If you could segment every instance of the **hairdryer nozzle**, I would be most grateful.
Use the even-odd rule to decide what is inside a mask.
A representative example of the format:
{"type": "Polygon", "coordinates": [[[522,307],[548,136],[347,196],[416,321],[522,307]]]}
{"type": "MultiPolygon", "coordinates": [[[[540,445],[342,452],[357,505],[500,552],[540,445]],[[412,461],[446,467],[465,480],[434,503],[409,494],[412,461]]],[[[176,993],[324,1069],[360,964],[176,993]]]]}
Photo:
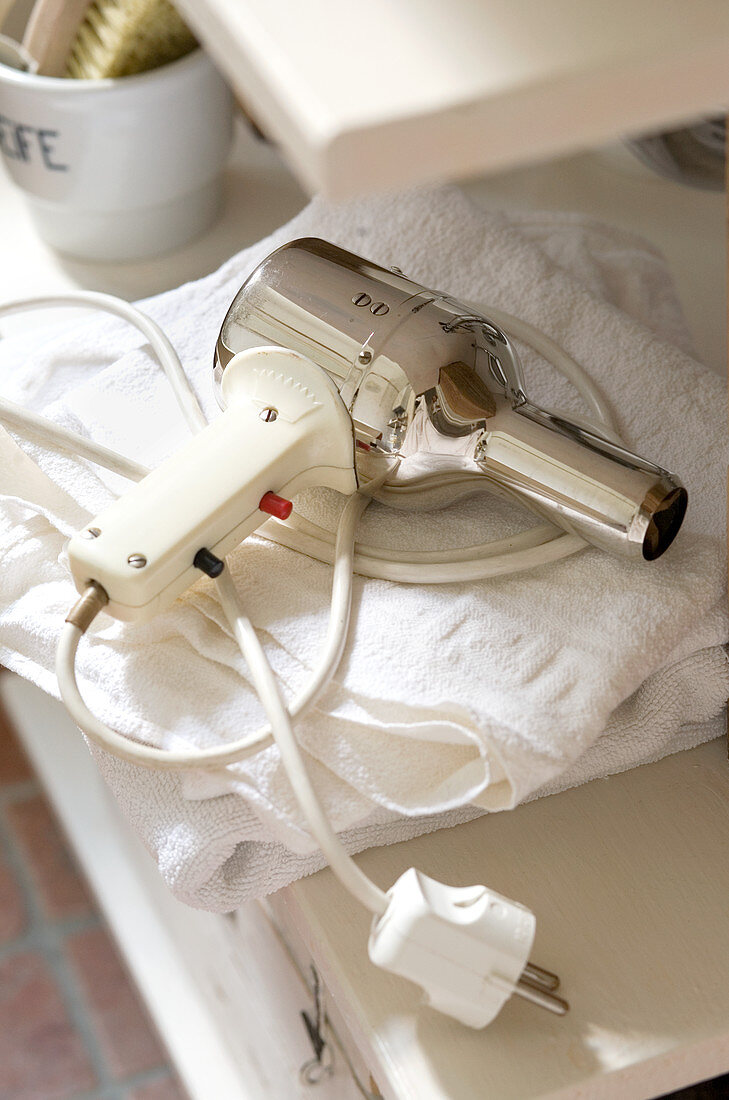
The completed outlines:
{"type": "Polygon", "coordinates": [[[653,561],[662,555],[672,543],[680,528],[685,515],[688,499],[687,491],[682,487],[676,487],[656,493],[653,489],[647,496],[643,506],[648,518],[642,550],[644,560],[653,561]]]}

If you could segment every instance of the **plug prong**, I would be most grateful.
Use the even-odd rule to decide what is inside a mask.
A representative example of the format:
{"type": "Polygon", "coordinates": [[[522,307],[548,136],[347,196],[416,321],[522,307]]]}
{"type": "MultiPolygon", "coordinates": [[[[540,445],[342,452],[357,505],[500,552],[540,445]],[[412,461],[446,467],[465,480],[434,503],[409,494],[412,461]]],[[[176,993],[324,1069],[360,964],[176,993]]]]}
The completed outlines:
{"type": "Polygon", "coordinates": [[[532,985],[523,978],[514,986],[513,992],[522,998],[557,1015],[565,1015],[569,1009],[568,1003],[562,999],[544,990],[532,985]]]}
{"type": "Polygon", "coordinates": [[[552,993],[559,988],[560,982],[559,976],[529,961],[524,968],[522,976],[525,979],[531,984],[552,993]]]}

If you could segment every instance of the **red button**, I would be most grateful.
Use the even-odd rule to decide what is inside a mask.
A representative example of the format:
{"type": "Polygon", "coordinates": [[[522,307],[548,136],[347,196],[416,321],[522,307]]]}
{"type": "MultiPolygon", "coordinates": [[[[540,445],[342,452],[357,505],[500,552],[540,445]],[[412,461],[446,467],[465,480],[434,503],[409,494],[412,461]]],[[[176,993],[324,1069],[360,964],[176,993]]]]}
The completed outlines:
{"type": "Polygon", "coordinates": [[[259,503],[259,509],[281,520],[287,519],[291,514],[293,507],[292,502],[269,491],[263,495],[259,503]]]}

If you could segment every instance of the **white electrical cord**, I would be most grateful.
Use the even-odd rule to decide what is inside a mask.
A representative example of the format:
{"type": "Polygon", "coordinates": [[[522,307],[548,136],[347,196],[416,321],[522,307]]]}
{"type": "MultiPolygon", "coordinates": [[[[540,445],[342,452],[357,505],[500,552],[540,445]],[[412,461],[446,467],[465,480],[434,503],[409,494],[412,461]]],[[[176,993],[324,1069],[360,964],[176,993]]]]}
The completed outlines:
{"type": "MultiPolygon", "coordinates": [[[[13,315],[18,313],[65,306],[87,308],[118,316],[146,336],[167,377],[183,416],[192,432],[205,427],[207,422],[175,350],[162,328],[148,316],[129,303],[112,295],[94,292],[78,291],[71,294],[47,296],[14,301],[0,305],[0,317],[13,315]]],[[[56,430],[58,426],[48,421],[49,428],[56,430]]]]}
{"type": "Polygon", "coordinates": [[[66,452],[76,454],[131,480],[140,481],[149,473],[148,468],[102,445],[87,439],[76,432],[65,428],[6,399],[0,397],[0,421],[20,434],[34,436],[40,443],[54,445],[66,452]]]}
{"type": "MultiPolygon", "coordinates": [[[[317,842],[325,855],[332,869],[346,888],[367,908],[375,914],[383,914],[388,905],[386,895],[363,873],[346,852],[331,825],[315,793],[292,728],[291,717],[287,711],[273,672],[250,620],[242,613],[236,616],[231,624],[241,650],[244,655],[256,689],[268,717],[281,758],[298,803],[317,842]]],[[[224,570],[217,582],[220,593],[232,604],[238,599],[230,571],[224,570]]]]}
{"type": "MultiPolygon", "coordinates": [[[[315,674],[289,710],[285,706],[276,679],[253,626],[242,610],[231,574],[226,568],[216,582],[221,601],[270,724],[269,728],[254,735],[256,752],[269,742],[272,733],[296,798],[314,837],[335,873],[350,892],[374,914],[381,915],[387,907],[387,897],[359,868],[342,846],[315,793],[293,731],[292,718],[310,705],[329,680],[340,661],[346,638],[351,603],[352,557],[356,526],[370,499],[358,492],[349,498],[341,519],[337,536],[337,558],[333,585],[332,608],[326,646],[315,674]]],[[[161,750],[120,735],[92,714],[81,697],[75,675],[75,660],[79,642],[84,632],[79,626],[67,621],[64,625],[57,653],[56,670],[62,698],[72,718],[93,741],[114,754],[131,762],[164,769],[218,766],[242,758],[241,745],[249,750],[252,737],[223,748],[188,751],[161,750]]]]}
{"type": "MultiPolygon", "coordinates": [[[[56,658],[56,670],[60,692],[69,713],[78,726],[95,743],[127,761],[161,769],[184,769],[222,767],[250,756],[271,744],[273,731],[271,724],[226,745],[194,750],[167,750],[133,740],[114,731],[91,712],[81,696],[76,679],[75,664],[77,649],[84,632],[79,626],[67,621],[62,630],[56,658]]],[[[289,706],[289,717],[298,718],[313,704],[332,678],[339,664],[346,642],[350,617],[353,573],[352,568],[355,530],[361,516],[370,502],[370,498],[358,492],[350,497],[341,516],[337,534],[336,553],[328,627],[324,647],[310,679],[289,706]]],[[[227,581],[227,569],[216,582],[223,609],[234,632],[244,616],[232,584],[227,581]]],[[[245,651],[243,655],[249,667],[248,655],[245,651]]]]}
{"type": "MultiPolygon", "coordinates": [[[[290,721],[310,706],[332,677],[342,656],[350,616],[353,568],[389,579],[441,581],[471,579],[532,567],[580,549],[584,542],[544,524],[509,539],[463,551],[421,552],[408,556],[363,545],[355,554],[355,530],[370,497],[359,491],[348,500],[340,519],[334,548],[329,533],[299,517],[284,534],[276,527],[275,538],[334,563],[331,610],[325,646],[311,679],[287,711],[273,672],[250,621],[243,612],[228,568],[217,581],[221,602],[271,725],[228,745],[206,749],[168,751],[121,736],[90,712],[79,692],[75,674],[75,660],[81,636],[106,601],[105,592],[92,584],[77,606],[87,603],[84,625],[66,621],[57,652],[57,673],[61,695],[73,719],[92,740],[126,760],[157,768],[221,767],[258,751],[275,739],[295,794],[312,833],[335,872],[349,891],[374,913],[381,916],[387,908],[388,897],[362,873],[340,843],[314,791],[290,721]]],[[[81,294],[35,299],[0,306],[0,316],[59,305],[84,305],[115,314],[130,322],[146,336],[165,371],[187,423],[194,432],[206,426],[205,418],[170,341],[155,322],[127,303],[105,294],[81,294]]],[[[136,481],[145,475],[145,468],[39,416],[21,411],[14,403],[0,401],[0,417],[16,430],[28,431],[136,481]]],[[[576,386],[602,424],[602,433],[616,437],[608,409],[589,377],[566,353],[541,333],[517,319],[490,310],[495,321],[545,355],[576,386]]],[[[367,489],[374,492],[379,485],[372,482],[367,489]]]]}
{"type": "MultiPolygon", "coordinates": [[[[440,551],[401,551],[356,545],[353,566],[355,573],[372,578],[419,584],[476,581],[533,568],[558,560],[584,548],[587,544],[577,536],[561,532],[550,524],[543,524],[502,540],[471,547],[440,551]]],[[[258,531],[270,540],[333,565],[336,558],[331,533],[320,527],[320,535],[299,528],[300,518],[293,515],[290,521],[268,520],[258,531]]]]}

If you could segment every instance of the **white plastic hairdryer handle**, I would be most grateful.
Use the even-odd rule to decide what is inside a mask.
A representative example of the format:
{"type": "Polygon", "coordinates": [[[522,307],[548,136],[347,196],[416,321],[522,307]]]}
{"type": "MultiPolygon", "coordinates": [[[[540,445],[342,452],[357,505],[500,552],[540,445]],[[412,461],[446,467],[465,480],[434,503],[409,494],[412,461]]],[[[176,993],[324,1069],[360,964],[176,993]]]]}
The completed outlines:
{"type": "Polygon", "coordinates": [[[299,353],[276,347],[251,349],[235,355],[226,367],[221,385],[226,411],[69,541],[68,552],[75,584],[80,592],[93,580],[102,586],[110,598],[105,611],[122,621],[145,620],[162,610],[202,574],[193,562],[203,548],[221,559],[270,516],[258,506],[268,492],[287,498],[307,487],[323,484],[348,494],[356,490],[352,421],[329,374],[299,353]]]}

